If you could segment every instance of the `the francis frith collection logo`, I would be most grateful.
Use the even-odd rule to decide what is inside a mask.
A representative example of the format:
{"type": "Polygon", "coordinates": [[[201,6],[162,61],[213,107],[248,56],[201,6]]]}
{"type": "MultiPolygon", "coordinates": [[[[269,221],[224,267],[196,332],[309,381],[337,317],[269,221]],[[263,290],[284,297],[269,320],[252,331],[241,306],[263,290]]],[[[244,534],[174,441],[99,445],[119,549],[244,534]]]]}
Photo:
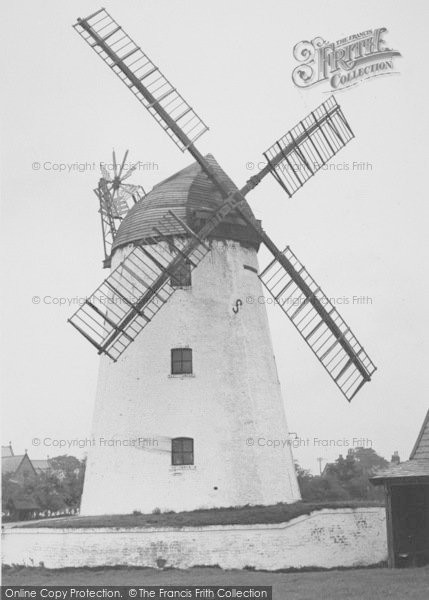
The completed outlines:
{"type": "Polygon", "coordinates": [[[294,58],[301,63],[293,70],[292,78],[295,85],[302,88],[307,88],[323,82],[329,85],[329,91],[348,88],[367,79],[383,75],[390,75],[396,72],[394,68],[394,59],[401,56],[399,52],[387,47],[384,38],[387,28],[379,28],[366,31],[343,38],[335,42],[329,42],[318,36],[310,41],[302,41],[296,44],[293,49],[294,58]]]}

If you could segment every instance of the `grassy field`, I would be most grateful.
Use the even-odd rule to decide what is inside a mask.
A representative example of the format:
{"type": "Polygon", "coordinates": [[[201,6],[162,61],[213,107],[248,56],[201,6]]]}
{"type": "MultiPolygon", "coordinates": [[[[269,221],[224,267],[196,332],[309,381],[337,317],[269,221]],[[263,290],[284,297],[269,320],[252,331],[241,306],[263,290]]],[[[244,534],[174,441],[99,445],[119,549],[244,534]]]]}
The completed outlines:
{"type": "Polygon", "coordinates": [[[340,570],[314,572],[276,573],[231,570],[226,572],[215,568],[195,568],[184,571],[174,570],[157,571],[152,569],[131,568],[78,569],[50,570],[36,568],[10,568],[3,570],[3,585],[154,585],[247,585],[251,586],[262,585],[273,586],[273,597],[278,600],[429,600],[429,566],[417,569],[394,570],[377,568],[370,569],[340,570]]]}
{"type": "Polygon", "coordinates": [[[302,502],[297,502],[293,504],[278,504],[270,506],[247,506],[243,507],[211,509],[177,513],[135,514],[122,515],[78,516],[51,518],[42,521],[32,522],[22,522],[19,526],[27,528],[39,527],[58,528],[128,527],[177,527],[243,524],[272,523],[286,522],[296,517],[326,508],[352,508],[374,506],[380,506],[380,502],[358,501],[351,501],[347,502],[312,503],[302,502]]]}

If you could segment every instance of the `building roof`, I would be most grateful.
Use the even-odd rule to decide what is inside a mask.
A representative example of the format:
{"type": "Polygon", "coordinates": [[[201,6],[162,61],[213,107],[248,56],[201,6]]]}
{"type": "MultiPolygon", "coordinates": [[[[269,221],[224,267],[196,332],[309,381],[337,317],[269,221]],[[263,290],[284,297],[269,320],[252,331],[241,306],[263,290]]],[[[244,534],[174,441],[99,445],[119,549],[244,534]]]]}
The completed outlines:
{"type": "Polygon", "coordinates": [[[429,482],[429,411],[428,411],[417,439],[408,461],[396,465],[392,465],[384,469],[378,471],[371,479],[372,483],[376,485],[382,483],[386,480],[398,481],[403,478],[415,478],[429,482]]]}
{"type": "Polygon", "coordinates": [[[429,461],[429,410],[428,410],[421,429],[413,449],[410,456],[410,459],[425,459],[429,461]]]}
{"type": "Polygon", "coordinates": [[[420,478],[427,478],[429,481],[429,460],[414,459],[398,464],[400,465],[392,465],[377,472],[370,480],[374,483],[380,483],[386,479],[399,479],[407,477],[420,478]]]}
{"type": "Polygon", "coordinates": [[[32,462],[33,466],[36,470],[37,471],[41,471],[45,472],[51,468],[49,461],[50,460],[44,459],[40,459],[34,460],[34,459],[30,462],[32,462]]]}
{"type": "Polygon", "coordinates": [[[22,461],[26,455],[20,455],[8,456],[2,457],[2,474],[15,473],[22,461]]]}
{"type": "MultiPolygon", "coordinates": [[[[153,228],[170,209],[190,227],[195,230],[202,226],[201,219],[207,219],[213,211],[222,205],[222,198],[219,192],[198,163],[194,163],[153,187],[149,193],[132,207],[122,221],[120,225],[113,244],[113,250],[130,243],[135,243],[153,235],[153,228]]],[[[247,225],[236,213],[232,212],[224,222],[213,233],[211,237],[219,239],[231,239],[258,247],[259,243],[252,228],[247,225]]],[[[228,190],[233,191],[238,189],[221,168],[212,155],[206,155],[206,159],[226,186],[228,190]]],[[[176,229],[171,231],[173,235],[183,234],[184,230],[178,223],[176,229]]],[[[250,212],[250,207],[246,204],[246,210],[250,212]]]]}
{"type": "Polygon", "coordinates": [[[1,447],[1,454],[2,458],[5,457],[9,457],[14,455],[13,450],[11,444],[8,445],[2,446],[1,447]]]}

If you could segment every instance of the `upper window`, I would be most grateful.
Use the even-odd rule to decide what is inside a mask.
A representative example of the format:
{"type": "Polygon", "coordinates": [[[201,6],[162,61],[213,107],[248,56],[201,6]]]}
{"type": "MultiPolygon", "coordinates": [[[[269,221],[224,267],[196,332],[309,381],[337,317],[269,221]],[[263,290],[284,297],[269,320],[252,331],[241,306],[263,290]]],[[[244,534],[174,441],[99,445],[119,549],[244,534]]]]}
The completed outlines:
{"type": "Polygon", "coordinates": [[[172,457],[172,465],[194,465],[194,442],[192,438],[187,438],[183,437],[181,438],[176,438],[172,439],[172,449],[171,453],[172,457]]]}
{"type": "Polygon", "coordinates": [[[179,348],[171,350],[171,375],[182,374],[192,374],[192,349],[188,348],[179,348]]]}
{"type": "Polygon", "coordinates": [[[173,288],[186,287],[191,287],[191,267],[190,263],[182,263],[177,269],[175,273],[170,280],[170,284],[173,288]]]}

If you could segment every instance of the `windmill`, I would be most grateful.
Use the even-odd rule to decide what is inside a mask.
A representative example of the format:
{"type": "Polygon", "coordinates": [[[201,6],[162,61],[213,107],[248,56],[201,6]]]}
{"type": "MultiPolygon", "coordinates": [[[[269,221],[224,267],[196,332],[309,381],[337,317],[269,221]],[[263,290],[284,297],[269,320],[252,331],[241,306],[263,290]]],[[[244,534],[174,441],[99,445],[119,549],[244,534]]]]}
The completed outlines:
{"type": "Polygon", "coordinates": [[[112,244],[117,231],[118,225],[127,213],[130,207],[145,196],[145,192],[142,186],[124,183],[132,174],[139,164],[136,163],[125,170],[128,150],[126,152],[120,166],[117,164],[115,151],[113,149],[112,158],[113,178],[107,169],[105,164],[101,163],[100,168],[102,175],[99,181],[98,186],[94,191],[99,201],[99,212],[101,219],[102,235],[104,254],[104,259],[103,264],[104,268],[110,268],[110,256],[112,244]]]}
{"type": "MultiPolygon", "coordinates": [[[[196,162],[157,187],[125,213],[119,229],[111,229],[106,257],[112,257],[111,273],[68,321],[105,357],[101,366],[95,419],[111,432],[112,411],[118,414],[117,424],[124,419],[123,432],[132,430],[135,422],[140,422],[143,408],[129,408],[143,393],[145,398],[145,422],[159,428],[160,422],[171,430],[173,472],[178,475],[177,467],[194,464],[194,437],[174,437],[174,430],[181,417],[175,406],[169,406],[175,416],[171,423],[165,408],[158,408],[171,393],[164,390],[165,381],[142,371],[142,363],[165,351],[162,345],[180,337],[180,347],[171,349],[171,376],[192,376],[192,349],[181,336],[206,339],[207,315],[200,316],[202,304],[213,304],[213,293],[219,304],[212,307],[212,333],[230,359],[212,386],[218,386],[220,408],[213,417],[218,424],[222,418],[219,410],[231,411],[231,398],[238,398],[232,422],[235,432],[256,432],[256,427],[268,427],[261,415],[265,414],[272,431],[285,432],[285,421],[265,311],[256,306],[252,317],[239,296],[228,310],[223,298],[238,289],[258,294],[262,284],[277,302],[344,396],[349,402],[371,377],[376,368],[360,343],[318,284],[288,246],[282,252],[253,215],[245,197],[270,173],[290,197],[301,188],[311,177],[355,136],[334,97],[330,97],[265,151],[266,166],[238,190],[211,155],[204,156],[194,144],[209,128],[142,50],[104,8],[74,24],[75,29],[130,90],[183,152],[188,151],[196,162]],[[262,243],[272,255],[272,260],[262,271],[258,271],[256,252],[262,243]],[[186,291],[188,284],[178,285],[187,269],[195,279],[195,291],[186,291]],[[176,195],[186,190],[186,208],[175,207],[176,195]],[[214,254],[219,240],[226,245],[225,260],[214,254]],[[227,336],[236,337],[244,346],[227,347],[227,336]],[[231,281],[228,289],[221,288],[222,281],[231,281]],[[165,306],[163,319],[156,315],[165,306]],[[262,359],[255,348],[269,357],[262,359]],[[235,278],[227,280],[232,269],[235,278]],[[130,390],[136,384],[140,392],[130,390]],[[131,383],[145,378],[145,383],[131,383]]],[[[208,493],[204,473],[187,480],[187,487],[172,487],[171,479],[161,477],[163,463],[149,465],[141,482],[158,477],[161,482],[151,490],[150,501],[137,500],[145,511],[167,495],[176,498],[169,506],[178,509],[195,508],[195,495],[203,495],[206,506],[299,500],[299,495],[290,452],[276,459],[253,449],[252,459],[238,447],[229,453],[212,440],[217,449],[211,467],[226,491],[222,497],[216,484],[208,493]],[[219,461],[235,462],[234,478],[224,475],[219,461]],[[242,479],[243,468],[247,473],[247,484],[242,479]],[[231,484],[236,477],[238,487],[231,484]]],[[[119,473],[125,464],[113,453],[108,461],[100,451],[89,464],[83,512],[120,511],[131,507],[106,481],[114,460],[119,473]],[[104,495],[116,495],[116,500],[100,508],[100,490],[104,486],[104,495]]],[[[182,427],[192,434],[208,424],[201,419],[187,380],[176,392],[188,409],[182,427]]],[[[208,459],[214,451],[207,442],[211,430],[207,428],[200,452],[208,459]]],[[[200,360],[208,380],[216,376],[203,355],[200,360]]],[[[228,432],[227,443],[233,445],[231,413],[223,425],[228,432]]],[[[101,203],[107,184],[106,178],[98,193],[101,203]]],[[[139,498],[138,485],[130,497],[139,498]]],[[[210,338],[202,351],[215,344],[210,338]]],[[[199,381],[199,393],[204,389],[205,381],[199,381]]],[[[128,461],[134,461],[136,454],[128,454],[128,461]]]]}

